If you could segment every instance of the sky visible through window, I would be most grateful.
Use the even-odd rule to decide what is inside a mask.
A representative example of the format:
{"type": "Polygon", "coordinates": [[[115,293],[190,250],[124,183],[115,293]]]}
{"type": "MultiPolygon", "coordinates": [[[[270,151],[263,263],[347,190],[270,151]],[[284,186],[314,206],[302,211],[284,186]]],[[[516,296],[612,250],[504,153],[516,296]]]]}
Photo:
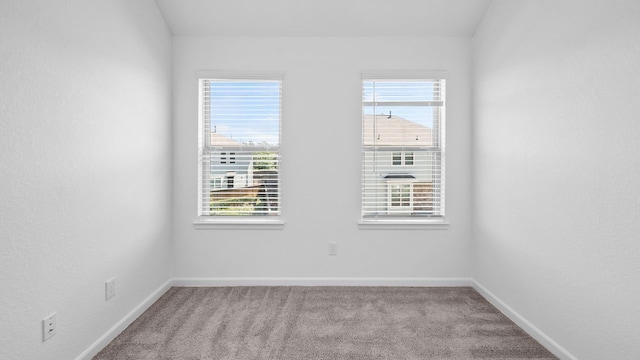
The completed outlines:
{"type": "MultiPolygon", "coordinates": [[[[219,80],[210,82],[211,118],[211,131],[244,144],[266,145],[279,146],[280,120],[280,103],[281,83],[277,81],[233,80],[219,80]]],[[[363,101],[373,101],[375,88],[375,100],[379,102],[406,101],[429,101],[440,100],[436,89],[434,92],[434,83],[429,81],[386,81],[363,81],[363,101]]],[[[422,125],[431,128],[433,127],[433,108],[428,106],[375,106],[363,106],[364,114],[374,114],[387,115],[391,114],[422,125]]]]}
{"type": "MultiPolygon", "coordinates": [[[[410,101],[441,101],[437,89],[434,89],[434,82],[430,81],[390,80],[370,80],[368,81],[363,81],[363,102],[369,102],[374,101],[374,92],[375,94],[375,101],[379,102],[410,101]]],[[[390,112],[392,116],[397,116],[433,129],[433,108],[429,106],[375,106],[363,106],[364,115],[370,115],[375,114],[388,116],[390,112]]]]}
{"type": "Polygon", "coordinates": [[[281,85],[280,81],[263,81],[219,80],[212,81],[210,87],[211,131],[246,145],[265,145],[278,146],[280,129],[280,99],[281,85]]]}

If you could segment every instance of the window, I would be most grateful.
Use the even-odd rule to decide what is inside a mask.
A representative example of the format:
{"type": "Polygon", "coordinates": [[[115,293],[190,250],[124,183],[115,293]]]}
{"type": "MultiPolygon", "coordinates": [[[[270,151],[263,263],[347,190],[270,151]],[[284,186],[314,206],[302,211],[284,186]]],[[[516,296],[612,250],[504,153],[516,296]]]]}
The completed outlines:
{"type": "Polygon", "coordinates": [[[389,184],[389,191],[390,197],[389,202],[391,206],[389,210],[390,211],[398,210],[398,208],[405,208],[410,209],[411,205],[411,184],[403,183],[398,183],[396,184],[389,184]]]}
{"type": "Polygon", "coordinates": [[[211,189],[218,189],[222,188],[222,177],[213,177],[212,180],[211,185],[211,189]]]}
{"type": "Polygon", "coordinates": [[[395,165],[413,165],[413,152],[393,152],[392,159],[392,164],[395,165]]]}
{"type": "Polygon", "coordinates": [[[281,212],[280,207],[280,179],[279,175],[281,110],[281,79],[253,79],[219,78],[199,78],[199,188],[198,215],[207,219],[258,216],[279,216],[281,212]]]}
{"type": "Polygon", "coordinates": [[[413,152],[406,152],[404,153],[405,157],[405,165],[409,165],[407,166],[413,165],[413,152]]]}
{"type": "Polygon", "coordinates": [[[393,152],[392,157],[392,164],[395,165],[402,165],[402,153],[400,152],[393,152]]]}
{"type": "Polygon", "coordinates": [[[362,117],[362,220],[366,222],[404,221],[409,220],[426,223],[444,220],[444,156],[445,100],[445,79],[440,77],[386,76],[372,76],[364,75],[363,80],[362,117]]]}

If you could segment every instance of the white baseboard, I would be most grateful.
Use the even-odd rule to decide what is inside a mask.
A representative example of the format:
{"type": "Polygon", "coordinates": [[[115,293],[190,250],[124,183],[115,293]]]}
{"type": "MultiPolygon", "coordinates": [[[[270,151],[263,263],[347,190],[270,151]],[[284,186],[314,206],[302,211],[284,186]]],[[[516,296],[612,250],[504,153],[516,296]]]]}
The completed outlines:
{"type": "Polygon", "coordinates": [[[576,360],[578,359],[554,341],[513,309],[476,281],[472,280],[473,288],[479,293],[488,301],[497,308],[511,320],[557,357],[562,360],[576,360]]]}
{"type": "Polygon", "coordinates": [[[125,329],[165,293],[169,290],[172,285],[172,280],[170,279],[162,285],[131,311],[80,355],[75,360],[91,360],[96,355],[118,335],[125,329]]]}
{"type": "Polygon", "coordinates": [[[240,277],[228,278],[173,278],[173,286],[190,287],[214,287],[237,286],[382,286],[415,287],[449,287],[472,286],[472,278],[416,278],[412,277],[404,278],[386,277],[374,278],[365,277],[359,278],[351,277],[349,278],[343,277],[257,277],[253,278],[249,277],[244,278],[240,277]]]}

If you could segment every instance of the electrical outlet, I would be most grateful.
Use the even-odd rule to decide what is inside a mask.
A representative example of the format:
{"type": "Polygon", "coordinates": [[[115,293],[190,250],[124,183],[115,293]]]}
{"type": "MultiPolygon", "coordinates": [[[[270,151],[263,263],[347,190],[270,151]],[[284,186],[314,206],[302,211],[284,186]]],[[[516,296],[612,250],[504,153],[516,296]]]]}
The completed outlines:
{"type": "Polygon", "coordinates": [[[47,341],[57,333],[57,313],[54,312],[54,313],[42,320],[43,332],[43,342],[47,341]]]}
{"type": "Polygon", "coordinates": [[[105,283],[105,301],[110,299],[115,296],[116,292],[115,286],[116,286],[115,282],[116,278],[112,278],[105,283]]]}
{"type": "Polygon", "coordinates": [[[332,256],[337,256],[337,243],[335,242],[330,242],[329,245],[329,255],[332,256]]]}

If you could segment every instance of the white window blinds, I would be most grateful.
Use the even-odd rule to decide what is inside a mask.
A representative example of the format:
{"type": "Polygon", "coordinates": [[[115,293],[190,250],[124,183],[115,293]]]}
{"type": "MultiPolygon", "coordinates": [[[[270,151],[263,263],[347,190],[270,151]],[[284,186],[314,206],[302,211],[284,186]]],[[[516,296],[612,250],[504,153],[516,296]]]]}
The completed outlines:
{"type": "Polygon", "coordinates": [[[435,220],[444,218],[444,165],[445,79],[415,79],[371,78],[363,77],[362,118],[362,217],[365,221],[414,219],[435,220]]]}
{"type": "Polygon", "coordinates": [[[280,152],[281,98],[282,80],[227,79],[210,78],[199,80],[199,195],[198,212],[199,216],[255,216],[280,215],[280,178],[279,174],[280,152]]]}

